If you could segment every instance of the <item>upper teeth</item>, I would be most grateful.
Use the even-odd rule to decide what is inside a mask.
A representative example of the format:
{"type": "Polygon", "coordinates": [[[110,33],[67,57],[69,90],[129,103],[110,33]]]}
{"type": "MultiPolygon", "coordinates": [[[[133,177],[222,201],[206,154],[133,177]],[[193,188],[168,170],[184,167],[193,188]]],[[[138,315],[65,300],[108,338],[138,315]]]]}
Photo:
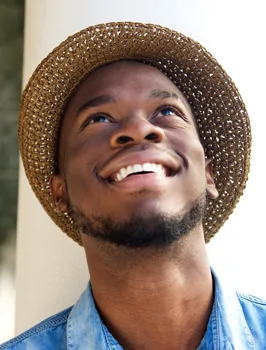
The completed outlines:
{"type": "Polygon", "coordinates": [[[152,163],[146,163],[142,164],[138,164],[127,166],[129,167],[121,168],[117,173],[115,179],[116,182],[121,181],[129,175],[132,174],[142,172],[153,172],[161,175],[165,177],[166,176],[166,172],[164,167],[160,164],[152,163]]]}

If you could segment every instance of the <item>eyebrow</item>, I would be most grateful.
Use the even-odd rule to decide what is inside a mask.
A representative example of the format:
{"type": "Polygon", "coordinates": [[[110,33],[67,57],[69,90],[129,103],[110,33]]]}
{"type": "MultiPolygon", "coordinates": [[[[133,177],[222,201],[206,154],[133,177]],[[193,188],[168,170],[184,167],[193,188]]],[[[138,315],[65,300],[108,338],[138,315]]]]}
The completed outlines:
{"type": "Polygon", "coordinates": [[[154,98],[158,98],[162,99],[171,98],[180,99],[180,97],[175,93],[173,93],[169,91],[165,90],[155,89],[150,92],[150,97],[154,98]]]}
{"type": "Polygon", "coordinates": [[[111,103],[116,103],[116,101],[114,97],[110,95],[103,95],[94,98],[90,100],[85,103],[78,109],[77,114],[78,115],[83,111],[90,108],[99,106],[104,104],[111,103]]]}
{"type": "MultiPolygon", "coordinates": [[[[116,103],[116,101],[114,97],[110,95],[101,95],[90,100],[85,103],[78,109],[77,114],[78,115],[85,110],[89,109],[90,108],[99,106],[104,104],[111,103],[116,103]]],[[[171,98],[180,99],[180,97],[176,94],[166,90],[165,90],[156,89],[151,91],[149,97],[152,98],[158,98],[162,99],[171,98]]]]}

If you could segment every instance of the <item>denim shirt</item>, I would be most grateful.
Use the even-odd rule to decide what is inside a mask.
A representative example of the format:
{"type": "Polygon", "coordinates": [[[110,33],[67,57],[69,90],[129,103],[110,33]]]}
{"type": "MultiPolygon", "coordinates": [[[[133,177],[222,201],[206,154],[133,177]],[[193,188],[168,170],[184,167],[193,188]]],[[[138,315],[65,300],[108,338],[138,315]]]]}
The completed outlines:
{"type": "MultiPolygon", "coordinates": [[[[6,343],[0,346],[0,350],[8,349],[21,350],[115,350],[121,350],[122,348],[114,338],[102,322],[95,306],[90,282],[85,291],[74,306],[65,310],[54,316],[47,319],[29,330],[6,343]]],[[[260,299],[249,295],[241,294],[235,292],[229,289],[223,284],[214,271],[212,271],[215,289],[215,296],[212,310],[205,335],[201,342],[198,350],[261,350],[266,349],[266,301],[260,299]]]]}

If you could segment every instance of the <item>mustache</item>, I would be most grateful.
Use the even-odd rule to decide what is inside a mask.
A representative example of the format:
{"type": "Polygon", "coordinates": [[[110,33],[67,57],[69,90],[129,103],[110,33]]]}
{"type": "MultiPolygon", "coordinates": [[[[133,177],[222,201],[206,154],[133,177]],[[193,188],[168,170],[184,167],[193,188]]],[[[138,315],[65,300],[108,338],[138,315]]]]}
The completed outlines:
{"type": "Polygon", "coordinates": [[[173,159],[177,161],[181,158],[184,161],[183,157],[179,154],[168,148],[164,147],[154,144],[146,144],[142,143],[144,144],[132,145],[125,145],[122,149],[118,150],[115,154],[113,154],[103,163],[98,167],[96,167],[96,173],[98,173],[107,166],[121,156],[124,156],[131,153],[148,151],[150,150],[155,151],[166,154],[173,158],[173,159]]]}

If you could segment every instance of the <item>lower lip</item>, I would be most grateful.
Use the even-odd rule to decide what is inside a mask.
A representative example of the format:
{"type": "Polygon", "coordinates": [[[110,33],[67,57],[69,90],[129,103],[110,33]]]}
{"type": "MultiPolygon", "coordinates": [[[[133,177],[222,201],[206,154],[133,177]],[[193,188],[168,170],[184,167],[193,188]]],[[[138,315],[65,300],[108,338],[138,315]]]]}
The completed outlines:
{"type": "Polygon", "coordinates": [[[153,174],[133,175],[127,177],[121,181],[111,183],[111,185],[117,188],[129,191],[130,192],[134,192],[144,190],[149,190],[153,191],[164,190],[166,185],[168,184],[171,177],[165,177],[155,173],[151,173],[153,174]]]}

